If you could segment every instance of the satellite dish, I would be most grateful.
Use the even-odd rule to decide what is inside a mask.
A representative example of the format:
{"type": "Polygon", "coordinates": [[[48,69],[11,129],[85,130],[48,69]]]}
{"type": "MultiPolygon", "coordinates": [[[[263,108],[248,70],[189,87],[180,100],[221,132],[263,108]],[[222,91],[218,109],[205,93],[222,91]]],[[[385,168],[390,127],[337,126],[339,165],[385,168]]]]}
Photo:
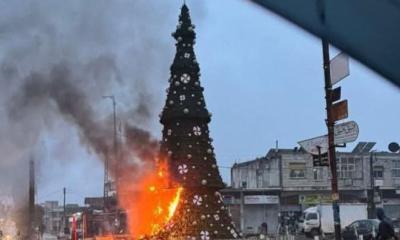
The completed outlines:
{"type": "Polygon", "coordinates": [[[396,152],[400,150],[400,147],[398,143],[394,142],[393,142],[389,144],[388,147],[390,151],[395,153],[396,152]]]}

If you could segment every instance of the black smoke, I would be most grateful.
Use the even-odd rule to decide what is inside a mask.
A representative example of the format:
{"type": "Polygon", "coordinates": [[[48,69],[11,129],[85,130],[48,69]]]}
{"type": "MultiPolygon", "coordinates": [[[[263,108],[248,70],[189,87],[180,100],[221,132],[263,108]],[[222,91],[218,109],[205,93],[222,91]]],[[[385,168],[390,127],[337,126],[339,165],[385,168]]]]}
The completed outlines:
{"type": "MultiPolygon", "coordinates": [[[[154,135],[158,135],[159,129],[157,115],[161,110],[171,62],[174,54],[173,39],[169,36],[177,24],[180,2],[157,0],[110,1],[106,0],[74,0],[64,1],[42,0],[15,0],[0,2],[0,155],[0,189],[3,194],[13,194],[14,198],[23,202],[26,198],[28,163],[30,157],[42,162],[38,165],[38,188],[45,186],[50,179],[46,177],[54,164],[69,164],[75,153],[71,149],[83,148],[98,158],[100,163],[111,156],[113,147],[111,105],[101,96],[113,94],[117,100],[118,125],[121,153],[130,152],[131,157],[123,158],[128,162],[138,162],[158,147],[154,135]],[[75,143],[70,138],[77,135],[80,143],[75,143]]],[[[192,1],[192,12],[195,17],[201,8],[202,3],[192,1]]]]}

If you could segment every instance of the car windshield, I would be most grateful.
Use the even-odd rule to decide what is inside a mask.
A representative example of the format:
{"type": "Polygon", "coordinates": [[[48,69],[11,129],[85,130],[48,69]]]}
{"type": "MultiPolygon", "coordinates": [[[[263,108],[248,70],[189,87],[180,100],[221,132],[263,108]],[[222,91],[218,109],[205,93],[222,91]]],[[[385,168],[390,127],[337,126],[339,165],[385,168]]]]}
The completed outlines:
{"type": "Polygon", "coordinates": [[[393,226],[397,228],[400,228],[400,220],[397,220],[393,221],[393,226]]]}
{"type": "Polygon", "coordinates": [[[366,229],[364,230],[372,228],[372,224],[368,221],[360,221],[357,227],[359,228],[357,229],[366,229]]]}
{"type": "Polygon", "coordinates": [[[317,213],[307,213],[306,216],[306,220],[314,220],[318,219],[318,217],[317,213]]]}
{"type": "Polygon", "coordinates": [[[370,231],[373,229],[371,228],[377,229],[379,225],[379,221],[375,220],[358,220],[349,225],[349,226],[351,229],[355,229],[363,231],[370,231]]]}
{"type": "Polygon", "coordinates": [[[375,220],[377,219],[371,221],[375,229],[378,229],[379,225],[379,220],[375,220]]]}

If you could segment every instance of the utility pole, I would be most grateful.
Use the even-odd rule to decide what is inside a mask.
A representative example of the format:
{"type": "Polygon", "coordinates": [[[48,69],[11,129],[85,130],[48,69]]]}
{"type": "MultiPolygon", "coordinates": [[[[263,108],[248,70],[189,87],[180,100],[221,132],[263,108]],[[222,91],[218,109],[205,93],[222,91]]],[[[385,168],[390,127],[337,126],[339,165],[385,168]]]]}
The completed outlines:
{"type": "Polygon", "coordinates": [[[243,185],[240,189],[240,231],[244,232],[244,194],[243,190],[244,192],[243,185]]]}
{"type": "Polygon", "coordinates": [[[332,105],[332,88],[330,70],[329,44],[326,39],[322,39],[323,57],[323,63],[325,83],[326,103],[326,108],[327,118],[326,123],[328,131],[328,156],[331,173],[332,203],[334,223],[335,235],[335,240],[341,240],[341,232],[340,215],[340,211],[338,203],[339,199],[338,186],[337,174],[336,155],[334,139],[334,132],[335,120],[333,116],[332,105]]]}
{"type": "Polygon", "coordinates": [[[371,190],[369,192],[369,199],[368,197],[369,203],[369,214],[368,218],[370,218],[371,219],[375,217],[375,208],[376,208],[374,199],[375,195],[374,177],[373,170],[373,157],[374,151],[373,151],[371,152],[370,153],[369,165],[370,169],[370,186],[371,190]]]}
{"type": "Polygon", "coordinates": [[[63,213],[64,227],[63,231],[64,229],[64,234],[67,233],[68,222],[66,216],[66,189],[64,186],[63,191],[63,213]]]}
{"type": "MultiPolygon", "coordinates": [[[[107,98],[111,99],[113,108],[113,142],[114,162],[115,163],[114,170],[114,174],[116,191],[118,190],[119,170],[118,148],[117,137],[116,115],[116,104],[115,97],[114,95],[111,95],[107,96],[103,96],[103,98],[107,98]]],[[[107,157],[105,165],[104,187],[104,203],[106,207],[106,203],[108,196],[108,190],[106,186],[108,184],[109,180],[109,160],[107,157]]]]}

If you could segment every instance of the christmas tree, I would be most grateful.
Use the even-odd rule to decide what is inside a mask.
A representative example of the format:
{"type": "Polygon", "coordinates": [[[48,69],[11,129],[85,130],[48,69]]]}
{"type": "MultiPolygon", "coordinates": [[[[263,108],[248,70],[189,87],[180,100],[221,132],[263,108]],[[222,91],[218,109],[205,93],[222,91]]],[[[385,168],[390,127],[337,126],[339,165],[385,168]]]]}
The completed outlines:
{"type": "Polygon", "coordinates": [[[239,237],[227,209],[223,204],[222,197],[218,191],[224,187],[216,162],[208,127],[211,115],[207,110],[200,81],[200,71],[193,48],[196,35],[194,31],[195,27],[191,22],[188,7],[184,4],[181,9],[178,27],[172,35],[176,40],[176,53],[171,69],[170,86],[167,90],[167,97],[166,104],[163,110],[160,121],[164,125],[161,147],[161,155],[166,156],[171,177],[175,186],[183,187],[180,203],[170,224],[164,232],[171,239],[233,239],[239,237]]]}

